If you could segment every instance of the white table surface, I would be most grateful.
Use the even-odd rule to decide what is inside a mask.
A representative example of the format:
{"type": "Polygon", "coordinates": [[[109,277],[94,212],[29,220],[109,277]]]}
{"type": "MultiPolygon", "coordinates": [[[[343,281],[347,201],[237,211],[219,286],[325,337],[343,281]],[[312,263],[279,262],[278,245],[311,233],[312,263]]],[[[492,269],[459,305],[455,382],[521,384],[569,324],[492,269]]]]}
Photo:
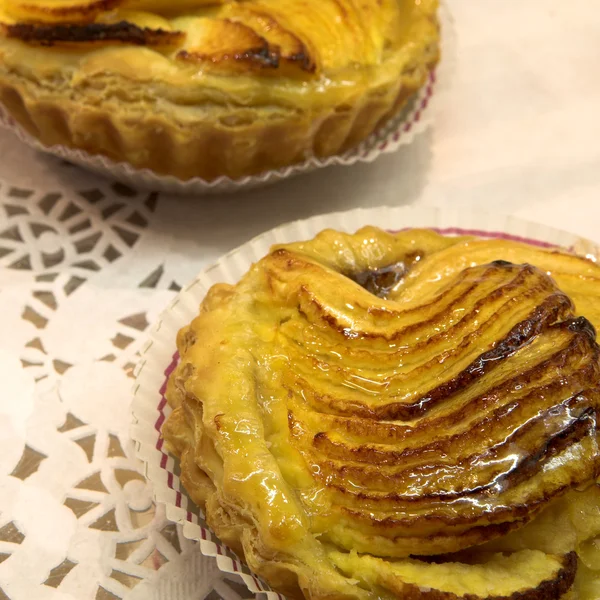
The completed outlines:
{"type": "Polygon", "coordinates": [[[198,581],[210,579],[223,597],[239,598],[207,566],[198,567],[194,552],[151,506],[151,490],[135,477],[113,489],[115,471],[136,468],[127,436],[131,364],[143,340],[143,327],[203,265],[264,230],[284,222],[320,213],[374,205],[442,205],[508,213],[600,240],[600,12],[592,0],[480,0],[473,2],[455,0],[449,3],[455,26],[455,48],[436,90],[432,128],[409,145],[368,165],[329,168],[266,188],[236,195],[190,199],[159,197],[154,206],[145,192],[123,197],[104,180],[29,149],[8,132],[0,130],[0,247],[11,251],[0,259],[0,370],[5,390],[0,405],[0,599],[58,599],[169,598],[181,600],[206,596],[210,586],[200,594],[198,581]],[[94,528],[92,522],[120,503],[146,516],[137,529],[122,522],[94,528]],[[85,241],[87,234],[68,232],[70,226],[88,218],[100,242],[85,241]],[[144,534],[155,545],[135,554],[116,551],[143,542],[136,532],[150,523],[144,534]],[[98,473],[106,491],[81,492],[81,480],[98,473]],[[96,506],[76,519],[66,497],[96,506]],[[168,582],[184,574],[195,584],[178,591],[168,582]],[[86,280],[75,293],[64,293],[64,285],[72,278],[86,280]],[[96,272],[81,266],[82,253],[94,257],[99,266],[96,272]],[[15,260],[28,254],[31,268],[15,268],[15,260]],[[12,215],[6,205],[25,205],[27,214],[12,215]],[[117,226],[135,233],[128,242],[114,232],[117,226]],[[45,195],[55,194],[54,209],[43,209],[45,195]],[[119,259],[106,259],[108,245],[119,251],[119,259]],[[44,265],[44,254],[56,257],[57,264],[44,265]],[[85,440],[95,436],[95,449],[86,448],[85,440]],[[99,200],[95,203],[85,199],[91,189],[99,200]],[[32,470],[18,460],[26,455],[32,470]],[[43,280],[51,273],[58,274],[52,282],[43,280]],[[72,204],[76,214],[62,214],[72,204]],[[116,438],[123,449],[113,453],[116,438]]]}

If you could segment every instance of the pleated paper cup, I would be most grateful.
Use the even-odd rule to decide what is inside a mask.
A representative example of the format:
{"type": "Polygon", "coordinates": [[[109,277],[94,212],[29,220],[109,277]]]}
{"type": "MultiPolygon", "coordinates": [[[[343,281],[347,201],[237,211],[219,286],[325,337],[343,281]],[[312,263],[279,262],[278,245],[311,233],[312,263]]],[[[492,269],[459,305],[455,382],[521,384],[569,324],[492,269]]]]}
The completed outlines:
{"type": "Polygon", "coordinates": [[[391,230],[421,227],[434,229],[446,235],[472,235],[484,238],[497,238],[523,242],[542,247],[562,247],[595,261],[600,258],[600,247],[593,242],[570,233],[508,216],[443,209],[410,207],[387,208],[361,209],[318,216],[280,226],[259,236],[222,257],[217,263],[201,272],[186,288],[182,290],[152,328],[136,372],[136,383],[132,407],[133,421],[131,433],[136,446],[138,456],[145,464],[147,478],[153,484],[156,501],[165,504],[167,517],[183,526],[183,533],[187,538],[198,541],[201,552],[206,556],[215,558],[220,569],[229,574],[239,574],[252,593],[263,593],[273,600],[282,596],[270,590],[267,584],[251,572],[216,536],[205,523],[203,513],[188,497],[180,482],[178,461],[166,452],[160,430],[170,411],[164,395],[168,376],[177,364],[176,334],[179,329],[188,324],[197,316],[200,304],[210,287],[219,282],[235,284],[253,263],[265,256],[272,245],[310,239],[322,230],[330,228],[351,233],[368,224],[391,230]]]}

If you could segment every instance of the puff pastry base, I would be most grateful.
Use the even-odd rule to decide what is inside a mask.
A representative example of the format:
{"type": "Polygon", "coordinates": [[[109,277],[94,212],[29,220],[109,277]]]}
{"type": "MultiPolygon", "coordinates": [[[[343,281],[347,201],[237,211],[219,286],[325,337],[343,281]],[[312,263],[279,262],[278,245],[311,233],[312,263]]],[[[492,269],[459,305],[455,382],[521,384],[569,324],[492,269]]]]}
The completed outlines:
{"type": "Polygon", "coordinates": [[[66,97],[53,100],[38,93],[36,89],[15,77],[0,74],[0,101],[19,124],[45,146],[61,145],[105,156],[117,162],[127,162],[137,168],[146,168],[162,175],[171,175],[185,181],[197,176],[209,182],[223,175],[235,179],[303,162],[311,157],[324,157],[338,155],[356,146],[401,110],[409,99],[425,82],[429,74],[426,70],[417,85],[398,85],[388,90],[381,90],[362,99],[353,106],[344,105],[313,115],[289,117],[266,123],[256,121],[251,124],[228,127],[219,122],[199,121],[192,123],[178,123],[175,115],[161,115],[130,117],[126,112],[110,111],[95,107],[84,107],[79,100],[66,97]]]}

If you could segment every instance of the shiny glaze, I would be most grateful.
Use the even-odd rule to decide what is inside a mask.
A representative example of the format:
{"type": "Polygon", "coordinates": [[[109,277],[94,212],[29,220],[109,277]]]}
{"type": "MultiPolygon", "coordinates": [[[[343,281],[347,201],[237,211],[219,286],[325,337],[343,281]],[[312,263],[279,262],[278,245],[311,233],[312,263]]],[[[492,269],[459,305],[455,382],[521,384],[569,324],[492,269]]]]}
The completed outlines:
{"type": "MultiPolygon", "coordinates": [[[[331,548],[391,558],[456,552],[515,531],[531,521],[552,500],[595,480],[600,469],[596,427],[600,402],[600,353],[593,328],[600,326],[600,266],[565,252],[543,250],[514,242],[451,238],[416,230],[393,235],[367,227],[351,236],[326,230],[312,241],[278,247],[256,264],[237,286],[217,286],[208,294],[199,317],[178,336],[182,362],[169,383],[169,398],[175,409],[164,435],[182,459],[183,481],[197,501],[206,505],[209,522],[226,541],[237,545],[260,573],[260,553],[242,533],[250,528],[262,548],[299,563],[311,578],[310,586],[358,597],[372,597],[351,585],[337,569],[362,577],[364,562],[353,565],[331,555],[331,548]],[[193,468],[206,472],[211,484],[195,494],[193,468]]],[[[270,574],[270,581],[285,590],[285,568],[270,574]]],[[[572,581],[573,569],[568,570],[555,581],[572,581]]]]}

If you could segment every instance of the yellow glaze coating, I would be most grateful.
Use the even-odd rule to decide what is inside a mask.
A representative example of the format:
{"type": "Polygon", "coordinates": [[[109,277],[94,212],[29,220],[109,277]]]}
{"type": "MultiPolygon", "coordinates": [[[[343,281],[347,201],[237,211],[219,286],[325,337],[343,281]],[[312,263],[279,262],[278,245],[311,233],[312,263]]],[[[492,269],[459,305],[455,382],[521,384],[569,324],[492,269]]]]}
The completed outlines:
{"type": "Polygon", "coordinates": [[[438,58],[437,0],[59,0],[0,0],[0,99],[19,122],[46,144],[65,144],[185,179],[197,175],[211,180],[220,175],[237,177],[302,161],[312,155],[327,156],[355,146],[398,111],[425,80],[438,58]]]}
{"type": "Polygon", "coordinates": [[[594,328],[600,326],[600,265],[570,253],[502,240],[444,237],[425,229],[391,234],[369,226],[352,235],[326,230],[313,240],[277,247],[252,267],[236,286],[216,285],[209,292],[195,321],[180,331],[177,342],[181,360],[168,385],[167,397],[174,410],[162,432],[169,446],[181,459],[182,482],[219,536],[244,556],[251,568],[284,593],[311,598],[501,599],[538,600],[561,598],[595,600],[600,559],[595,540],[600,534],[600,489],[594,484],[600,469],[597,421],[600,398],[600,352],[594,328]]]}

